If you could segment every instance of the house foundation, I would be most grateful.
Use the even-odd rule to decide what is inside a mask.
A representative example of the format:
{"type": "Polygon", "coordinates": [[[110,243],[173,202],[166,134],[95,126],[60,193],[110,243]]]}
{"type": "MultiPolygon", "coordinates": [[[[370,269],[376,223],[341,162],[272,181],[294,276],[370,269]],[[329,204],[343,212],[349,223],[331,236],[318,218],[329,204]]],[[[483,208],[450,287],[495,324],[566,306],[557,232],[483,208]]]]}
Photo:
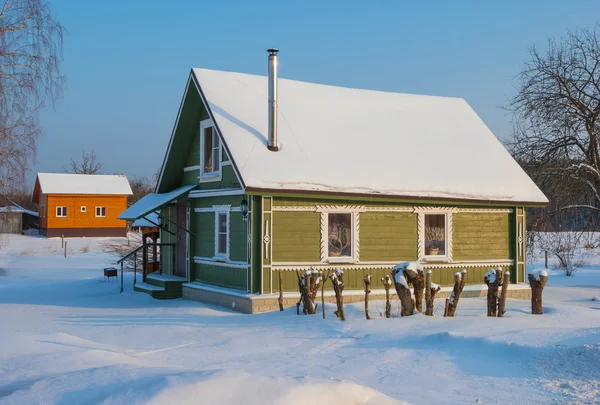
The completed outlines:
{"type": "MultiPolygon", "coordinates": [[[[278,294],[267,294],[261,295],[244,293],[237,290],[212,286],[197,282],[182,284],[182,295],[183,299],[198,301],[232,309],[239,312],[250,314],[279,310],[278,294]]],[[[531,298],[531,290],[527,284],[510,284],[508,290],[507,298],[527,300],[531,298]]],[[[468,298],[485,297],[487,293],[487,285],[467,285],[463,290],[461,298],[468,298]]],[[[364,291],[356,290],[344,291],[344,303],[364,302],[364,291]]],[[[293,293],[285,292],[283,302],[284,308],[295,307],[300,297],[299,293],[293,293]]],[[[372,290],[369,296],[370,301],[385,300],[385,290],[372,290]]],[[[435,298],[448,298],[452,290],[452,287],[443,287],[435,298]]],[[[332,291],[324,291],[325,301],[329,303],[335,303],[335,297],[332,291]]],[[[390,293],[392,300],[398,300],[393,289],[390,293]]]]}

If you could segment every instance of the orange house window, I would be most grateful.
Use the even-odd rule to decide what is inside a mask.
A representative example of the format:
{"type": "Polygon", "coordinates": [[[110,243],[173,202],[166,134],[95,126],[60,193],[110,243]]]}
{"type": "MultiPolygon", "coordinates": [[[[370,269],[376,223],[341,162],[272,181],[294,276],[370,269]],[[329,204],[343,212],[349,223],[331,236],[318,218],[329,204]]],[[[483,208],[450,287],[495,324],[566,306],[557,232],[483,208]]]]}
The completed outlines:
{"type": "Polygon", "coordinates": [[[57,206],[56,209],[56,217],[67,217],[67,207],[65,206],[57,206]]]}
{"type": "Polygon", "coordinates": [[[96,207],[96,217],[106,217],[106,207],[96,207]]]}

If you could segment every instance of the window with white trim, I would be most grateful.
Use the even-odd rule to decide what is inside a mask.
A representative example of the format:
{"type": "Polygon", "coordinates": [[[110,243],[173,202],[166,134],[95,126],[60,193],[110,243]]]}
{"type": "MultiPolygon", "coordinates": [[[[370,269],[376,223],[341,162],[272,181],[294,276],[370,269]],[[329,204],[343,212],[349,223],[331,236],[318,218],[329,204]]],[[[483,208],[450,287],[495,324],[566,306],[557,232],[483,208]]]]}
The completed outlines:
{"type": "Polygon", "coordinates": [[[87,209],[86,206],[81,206],[81,212],[84,213],[88,210],[87,209]]]}
{"type": "Polygon", "coordinates": [[[95,216],[98,217],[106,217],[106,207],[102,206],[99,206],[95,208],[95,216]]]}
{"type": "Polygon", "coordinates": [[[200,126],[200,155],[201,177],[218,177],[220,174],[221,146],[219,137],[211,119],[207,120],[201,121],[200,126]]]}
{"type": "Polygon", "coordinates": [[[328,213],[328,257],[353,257],[352,213],[328,213]]]}
{"type": "Polygon", "coordinates": [[[229,256],[229,211],[216,211],[215,214],[215,257],[228,260],[229,256]]]}
{"type": "Polygon", "coordinates": [[[424,233],[425,255],[428,256],[447,256],[447,214],[424,214],[424,233]]]}
{"type": "Polygon", "coordinates": [[[321,211],[321,261],[332,263],[354,263],[358,262],[358,238],[357,219],[358,211],[352,210],[344,210],[343,208],[338,211],[328,209],[321,211]]]}
{"type": "Polygon", "coordinates": [[[67,217],[67,207],[65,206],[57,206],[56,209],[56,217],[67,217]]]}

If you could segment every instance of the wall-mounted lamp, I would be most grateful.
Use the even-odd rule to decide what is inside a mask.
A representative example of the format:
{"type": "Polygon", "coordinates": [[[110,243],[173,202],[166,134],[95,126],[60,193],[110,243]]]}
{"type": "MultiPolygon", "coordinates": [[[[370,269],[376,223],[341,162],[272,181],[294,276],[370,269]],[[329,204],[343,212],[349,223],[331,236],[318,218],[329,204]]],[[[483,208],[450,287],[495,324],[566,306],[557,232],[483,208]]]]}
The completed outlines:
{"type": "Polygon", "coordinates": [[[241,201],[240,205],[240,209],[242,217],[243,220],[246,221],[248,220],[248,202],[245,198],[241,201]]]}

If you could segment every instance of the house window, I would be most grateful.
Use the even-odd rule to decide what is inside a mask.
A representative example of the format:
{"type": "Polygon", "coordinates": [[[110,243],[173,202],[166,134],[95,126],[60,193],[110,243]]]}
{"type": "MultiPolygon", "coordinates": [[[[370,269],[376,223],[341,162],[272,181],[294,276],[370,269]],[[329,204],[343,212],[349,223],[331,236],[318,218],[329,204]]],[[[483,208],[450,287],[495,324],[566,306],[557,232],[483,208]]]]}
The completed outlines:
{"type": "Polygon", "coordinates": [[[67,217],[67,207],[65,206],[57,206],[56,209],[56,217],[67,217]]]}
{"type": "Polygon", "coordinates": [[[229,212],[215,212],[215,219],[216,221],[215,226],[215,257],[223,259],[228,259],[229,255],[229,212]]]}
{"type": "Polygon", "coordinates": [[[201,176],[218,176],[220,173],[220,162],[221,150],[219,138],[211,120],[206,120],[201,122],[200,128],[201,134],[201,149],[200,153],[201,157],[201,176]]]}
{"type": "Polygon", "coordinates": [[[87,211],[86,206],[81,206],[81,212],[84,213],[87,211]]]}
{"type": "Polygon", "coordinates": [[[447,256],[447,214],[424,214],[424,234],[425,256],[447,256]]]}
{"type": "Polygon", "coordinates": [[[334,261],[337,259],[343,260],[354,259],[354,246],[355,242],[354,237],[354,214],[347,212],[349,213],[326,213],[327,217],[327,255],[329,260],[333,259],[334,261]]]}
{"type": "Polygon", "coordinates": [[[106,207],[96,207],[96,217],[106,217],[106,207]]]}

